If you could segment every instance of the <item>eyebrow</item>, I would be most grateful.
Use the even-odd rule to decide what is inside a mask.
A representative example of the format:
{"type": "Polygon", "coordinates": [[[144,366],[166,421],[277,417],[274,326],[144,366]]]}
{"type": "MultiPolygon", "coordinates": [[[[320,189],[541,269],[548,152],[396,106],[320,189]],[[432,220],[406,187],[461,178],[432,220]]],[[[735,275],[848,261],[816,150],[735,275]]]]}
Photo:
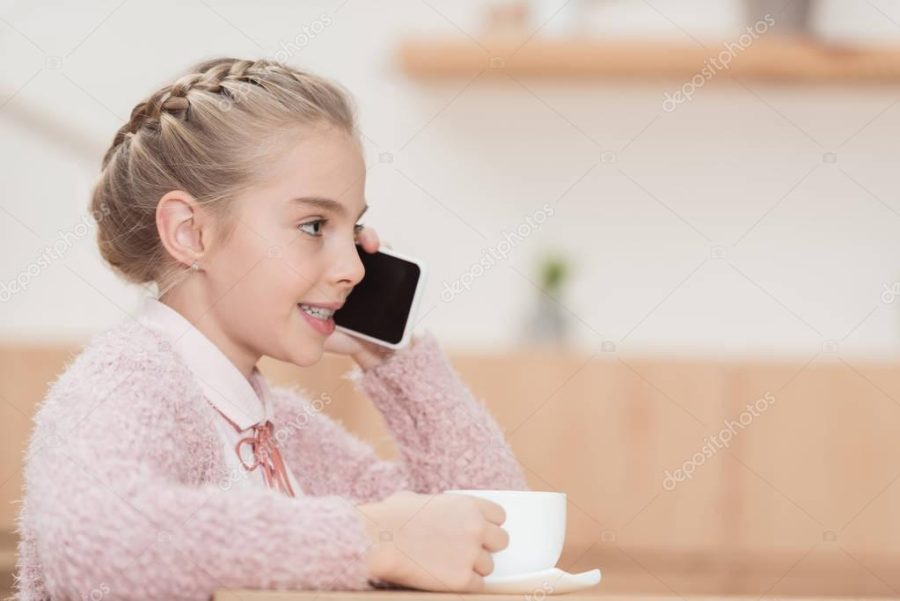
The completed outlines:
{"type": "MultiPolygon", "coordinates": [[[[336,213],[342,216],[347,216],[347,210],[345,206],[339,202],[329,198],[314,196],[312,197],[306,197],[292,198],[290,202],[295,202],[316,207],[336,213]]],[[[370,206],[366,204],[356,220],[360,219],[370,206]]]]}

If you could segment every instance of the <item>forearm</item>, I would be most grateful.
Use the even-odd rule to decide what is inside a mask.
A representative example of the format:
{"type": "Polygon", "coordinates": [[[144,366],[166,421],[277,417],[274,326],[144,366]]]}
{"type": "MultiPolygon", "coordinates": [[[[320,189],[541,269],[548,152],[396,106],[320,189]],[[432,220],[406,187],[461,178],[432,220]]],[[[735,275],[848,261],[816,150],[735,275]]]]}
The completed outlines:
{"type": "Polygon", "coordinates": [[[402,458],[411,481],[419,492],[432,492],[450,488],[498,488],[527,489],[521,469],[504,438],[501,430],[483,403],[475,398],[453,369],[441,350],[434,336],[429,333],[420,337],[412,348],[402,349],[368,370],[352,375],[360,388],[370,396],[397,440],[402,458]]]}
{"type": "MultiPolygon", "coordinates": [[[[134,465],[122,465],[111,471],[119,475],[103,482],[89,478],[56,480],[69,485],[64,490],[45,480],[38,486],[50,496],[37,508],[43,524],[40,536],[64,538],[72,544],[63,547],[46,538],[38,544],[51,595],[73,599],[103,581],[121,599],[164,599],[188,601],[206,599],[219,588],[288,588],[314,590],[366,589],[368,540],[363,517],[351,503],[338,497],[292,499],[265,490],[223,491],[211,484],[201,488],[178,484],[152,475],[134,465]],[[49,499],[59,494],[66,494],[66,506],[49,499]]],[[[94,474],[108,472],[103,466],[93,466],[94,474]]]]}
{"type": "Polygon", "coordinates": [[[396,351],[387,351],[368,370],[361,364],[348,377],[380,410],[400,449],[401,460],[391,461],[380,458],[369,445],[356,437],[302,395],[288,389],[273,388],[272,398],[276,408],[277,422],[283,434],[279,437],[285,457],[306,493],[314,495],[336,494],[363,502],[381,499],[396,491],[436,492],[450,488],[492,488],[527,489],[523,475],[498,426],[482,403],[476,400],[455,374],[432,336],[414,337],[412,345],[396,351]]]}

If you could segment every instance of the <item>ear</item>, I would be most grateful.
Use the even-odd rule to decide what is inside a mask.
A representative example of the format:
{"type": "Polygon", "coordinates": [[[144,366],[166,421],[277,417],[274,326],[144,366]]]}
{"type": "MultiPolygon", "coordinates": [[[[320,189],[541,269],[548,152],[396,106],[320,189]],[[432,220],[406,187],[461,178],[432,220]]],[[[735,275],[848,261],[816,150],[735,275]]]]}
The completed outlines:
{"type": "Polygon", "coordinates": [[[156,209],[156,225],[160,239],[164,247],[175,260],[187,266],[191,265],[196,261],[200,261],[208,250],[207,242],[211,239],[208,225],[205,218],[205,213],[196,200],[189,194],[180,190],[175,190],[166,193],[160,200],[156,209]]]}

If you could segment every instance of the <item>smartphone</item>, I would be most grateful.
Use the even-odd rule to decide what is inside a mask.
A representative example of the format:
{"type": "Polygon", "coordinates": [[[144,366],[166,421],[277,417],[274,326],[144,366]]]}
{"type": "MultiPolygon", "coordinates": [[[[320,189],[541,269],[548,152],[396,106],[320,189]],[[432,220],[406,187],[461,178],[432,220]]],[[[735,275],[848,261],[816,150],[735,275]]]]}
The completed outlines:
{"type": "Polygon", "coordinates": [[[406,346],[410,340],[416,311],[425,287],[426,269],[421,261],[384,247],[375,253],[368,253],[358,244],[357,249],[365,269],[365,276],[353,289],[343,305],[334,315],[336,329],[386,347],[396,349],[406,346]]]}

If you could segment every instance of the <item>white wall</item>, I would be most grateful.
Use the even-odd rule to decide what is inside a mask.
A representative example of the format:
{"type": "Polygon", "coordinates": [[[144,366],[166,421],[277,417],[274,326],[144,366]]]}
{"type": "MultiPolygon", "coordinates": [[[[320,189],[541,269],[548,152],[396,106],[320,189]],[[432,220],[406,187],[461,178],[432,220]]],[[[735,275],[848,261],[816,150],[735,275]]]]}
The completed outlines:
{"type": "MultiPolygon", "coordinates": [[[[577,344],[590,349],[612,340],[621,351],[765,354],[810,357],[835,340],[841,354],[895,356],[900,350],[900,302],[882,302],[883,287],[900,281],[900,200],[896,199],[900,87],[783,87],[735,83],[724,73],[671,114],[662,109],[664,94],[682,85],[678,81],[569,83],[478,79],[426,84],[410,81],[397,71],[392,55],[399,37],[427,32],[466,39],[460,30],[477,33],[480,3],[411,0],[391,3],[346,2],[91,2],[77,4],[21,3],[0,7],[0,88],[3,178],[0,184],[0,283],[16,279],[63,232],[78,232],[102,151],[136,102],[192,62],[215,54],[270,55],[327,13],[329,24],[289,61],[342,81],[357,97],[370,162],[368,219],[395,248],[422,257],[433,270],[422,321],[450,348],[512,348],[535,299],[531,259],[543,248],[564,250],[574,262],[573,278],[564,298],[577,344]],[[529,215],[566,192],[549,221],[451,303],[441,302],[442,282],[458,278],[529,215]],[[392,153],[392,163],[379,163],[382,152],[392,153]]],[[[120,283],[99,261],[91,232],[76,239],[64,255],[29,279],[28,289],[0,305],[0,338],[20,340],[79,340],[135,311],[140,291],[120,283]]],[[[718,31],[715,23],[660,0],[629,13],[629,21],[673,36],[718,31]]],[[[850,17],[829,3],[823,30],[838,38],[841,23],[885,22],[884,10],[900,23],[897,9],[882,2],[846,4],[850,17]]],[[[724,37],[740,19],[734,5],[723,13],[720,0],[707,0],[717,5],[724,37]]]]}

